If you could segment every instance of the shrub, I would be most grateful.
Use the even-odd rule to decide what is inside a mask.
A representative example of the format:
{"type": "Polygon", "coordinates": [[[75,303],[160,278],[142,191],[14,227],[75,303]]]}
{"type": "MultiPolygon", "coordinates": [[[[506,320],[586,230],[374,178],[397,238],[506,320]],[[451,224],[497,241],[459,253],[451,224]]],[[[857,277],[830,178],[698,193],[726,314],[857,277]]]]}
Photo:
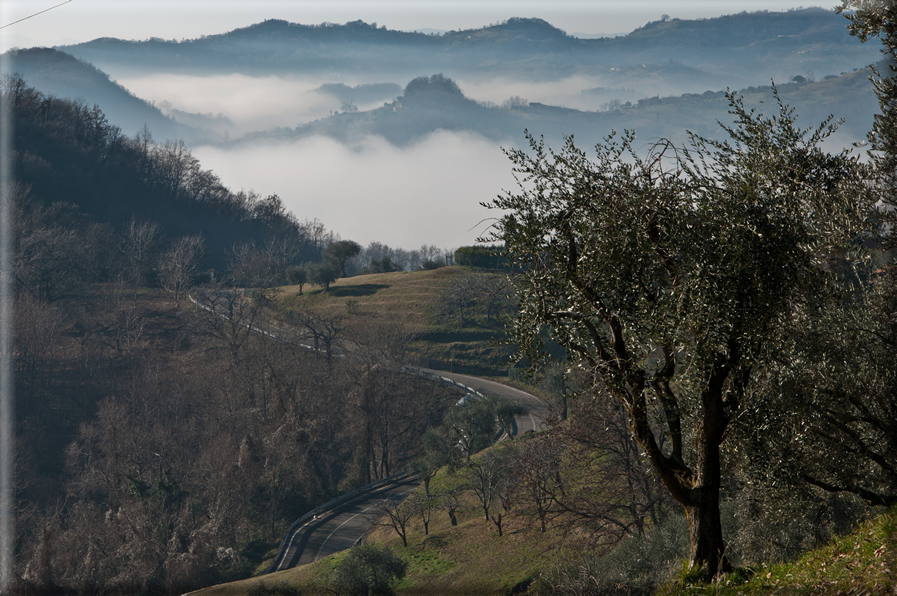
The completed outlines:
{"type": "Polygon", "coordinates": [[[396,581],[404,577],[406,570],[406,564],[394,553],[390,549],[373,545],[359,545],[352,548],[335,570],[332,577],[332,582],[335,589],[340,595],[385,595],[393,593],[392,587],[396,581]]]}
{"type": "Polygon", "coordinates": [[[454,262],[459,265],[471,267],[475,267],[493,269],[497,269],[501,266],[507,265],[507,259],[504,248],[499,246],[465,246],[457,249],[454,256],[454,262]]]}

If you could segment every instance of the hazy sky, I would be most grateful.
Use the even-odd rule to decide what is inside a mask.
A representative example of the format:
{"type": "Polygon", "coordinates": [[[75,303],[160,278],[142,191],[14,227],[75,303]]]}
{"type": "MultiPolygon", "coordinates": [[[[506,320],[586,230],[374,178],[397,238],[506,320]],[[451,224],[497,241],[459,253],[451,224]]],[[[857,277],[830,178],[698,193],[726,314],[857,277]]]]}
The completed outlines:
{"type": "MultiPolygon", "coordinates": [[[[677,18],[712,17],[744,11],[769,10],[782,11],[800,4],[786,0],[385,0],[72,0],[67,4],[1,30],[4,46],[55,45],[87,41],[98,37],[183,39],[224,32],[269,18],[276,18],[306,24],[326,22],[342,23],[359,19],[400,30],[430,28],[447,30],[480,27],[512,17],[539,17],[570,33],[611,33],[628,32],[664,14],[677,18]]],[[[63,0],[3,0],[0,4],[0,25],[4,25],[58,4],[63,0]]],[[[836,0],[806,4],[832,7],[836,0]]]]}
{"type": "MultiPolygon", "coordinates": [[[[229,150],[210,147],[192,147],[204,168],[214,170],[231,189],[255,190],[263,195],[277,193],[299,218],[317,218],[339,234],[366,244],[375,240],[410,250],[425,243],[447,248],[472,243],[489,226],[482,221],[495,215],[479,206],[503,191],[515,188],[509,163],[497,144],[473,135],[439,132],[410,147],[398,149],[377,138],[356,139],[352,147],[319,137],[289,144],[245,146],[229,150]]],[[[102,37],[184,39],[225,32],[273,17],[303,24],[342,23],[359,19],[398,30],[431,29],[447,30],[480,27],[515,17],[539,17],[572,34],[625,33],[667,14],[675,18],[705,18],[746,11],[783,11],[800,5],[785,0],[273,0],[75,0],[1,30],[3,48],[76,43],[102,37]]],[[[235,123],[234,133],[276,126],[290,126],[326,115],[331,107],[318,95],[306,93],[324,81],[281,77],[253,77],[245,74],[202,77],[160,73],[133,77],[125,73],[109,73],[137,96],[189,112],[224,114],[235,123]]],[[[548,85],[509,80],[460,81],[463,91],[476,99],[500,102],[512,94],[566,106],[579,90],[599,83],[572,79],[548,85]]],[[[0,26],[59,4],[62,0],[0,0],[0,26]]],[[[408,80],[389,81],[404,85],[408,80]]]]}

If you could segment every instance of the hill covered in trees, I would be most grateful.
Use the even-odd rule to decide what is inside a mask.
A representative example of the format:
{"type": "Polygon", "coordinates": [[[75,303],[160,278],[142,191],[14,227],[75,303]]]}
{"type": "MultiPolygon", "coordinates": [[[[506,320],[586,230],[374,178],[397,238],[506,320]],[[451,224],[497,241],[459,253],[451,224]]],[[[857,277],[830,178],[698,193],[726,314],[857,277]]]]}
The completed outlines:
{"type": "Polygon", "coordinates": [[[6,77],[2,92],[17,131],[14,159],[15,178],[31,200],[47,206],[65,203],[72,206],[93,222],[120,229],[133,220],[153,222],[169,238],[201,234],[205,247],[204,268],[225,269],[236,245],[279,246],[285,268],[288,264],[319,259],[326,242],[331,237],[319,222],[302,222],[286,211],[276,195],[262,197],[250,191],[231,192],[212,171],[204,170],[182,141],[167,141],[158,145],[147,127],[133,137],[126,136],[119,127],[112,125],[99,107],[46,95],[31,87],[20,77],[6,77]]]}
{"type": "Polygon", "coordinates": [[[107,38],[60,48],[105,69],[139,69],[144,71],[290,73],[334,72],[387,74],[417,72],[477,73],[551,80],[578,73],[610,73],[612,68],[677,61],[715,75],[736,68],[745,75],[782,78],[812,70],[821,75],[836,73],[874,60],[875,49],[862,46],[844,30],[842,18],[829,10],[815,8],[778,12],[745,13],[704,20],[663,19],[649,23],[624,37],[596,39],[577,39],[537,18],[515,18],[478,29],[451,31],[439,36],[390,30],[360,21],[343,24],[306,25],[277,20],[269,20],[222,34],[181,41],[155,39],[132,41],[107,38]]]}
{"type": "Polygon", "coordinates": [[[127,136],[133,136],[146,125],[158,139],[194,138],[201,132],[166,117],[159,108],[133,95],[96,67],[67,53],[47,48],[32,48],[23,50],[11,50],[4,55],[7,64],[12,64],[15,71],[6,74],[17,74],[44,94],[79,102],[89,108],[96,104],[100,106],[110,123],[120,128],[127,136]]]}
{"type": "Polygon", "coordinates": [[[420,436],[427,425],[437,423],[450,393],[401,373],[402,337],[369,319],[363,335],[344,334],[338,317],[295,316],[296,333],[328,333],[328,346],[348,341],[363,359],[342,359],[272,340],[248,328],[268,323],[265,308],[273,303],[271,284],[282,278],[289,264],[317,260],[336,237],[317,222],[299,222],[273,197],[230,192],[177,141],[156,145],[146,131],[130,138],[108,123],[101,109],[41,94],[18,77],[5,77],[0,88],[0,105],[17,129],[9,193],[14,230],[11,276],[15,341],[11,356],[16,388],[15,451],[16,515],[14,593],[175,593],[249,574],[291,521],[318,504],[406,464],[420,449],[420,436]],[[200,298],[211,310],[193,307],[183,293],[194,284],[202,284],[200,298]],[[357,412],[375,402],[384,405],[366,419],[357,412]],[[217,277],[201,270],[215,267],[217,277]]]}

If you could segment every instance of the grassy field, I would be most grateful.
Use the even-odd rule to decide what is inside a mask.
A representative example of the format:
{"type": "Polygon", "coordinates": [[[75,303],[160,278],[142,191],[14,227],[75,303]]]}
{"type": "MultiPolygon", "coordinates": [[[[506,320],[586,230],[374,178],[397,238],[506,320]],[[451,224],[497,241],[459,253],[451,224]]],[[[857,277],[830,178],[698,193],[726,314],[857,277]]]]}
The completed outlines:
{"type": "MultiPolygon", "coordinates": [[[[339,279],[325,293],[324,288],[306,284],[300,296],[298,286],[281,287],[276,301],[287,311],[304,311],[327,317],[338,317],[348,336],[362,336],[374,329],[381,329],[407,337],[406,349],[421,366],[484,376],[507,376],[508,356],[514,351],[509,346],[497,346],[495,341],[504,339],[503,325],[496,315],[487,316],[482,310],[472,306],[464,320],[437,307],[445,291],[474,273],[468,268],[453,266],[428,271],[400,272],[364,275],[339,279]]],[[[476,273],[494,278],[497,284],[502,278],[502,274],[476,273]]]]}
{"type": "MultiPolygon", "coordinates": [[[[485,520],[476,498],[469,491],[457,526],[451,526],[446,512],[435,512],[427,536],[420,521],[412,522],[406,548],[391,527],[375,527],[365,539],[393,549],[408,565],[407,575],[396,587],[397,594],[516,594],[541,574],[568,560],[572,560],[597,548],[582,534],[550,523],[546,532],[540,532],[537,520],[514,509],[505,518],[502,537],[493,522],[485,520]]],[[[397,329],[409,337],[409,350],[417,356],[470,362],[495,356],[498,351],[490,340],[500,333],[500,328],[491,329],[483,318],[465,323],[440,315],[433,306],[443,292],[469,271],[453,267],[430,271],[370,275],[338,280],[328,292],[307,285],[301,297],[296,287],[281,288],[278,300],[285,309],[312,312],[322,316],[339,317],[347,329],[357,333],[371,327],[397,329]]],[[[807,554],[794,562],[738,571],[707,587],[680,581],[661,587],[659,594],[853,594],[897,594],[894,572],[897,559],[897,509],[867,522],[854,532],[807,554]]],[[[312,565],[202,590],[203,596],[256,593],[313,594],[333,592],[328,578],[345,555],[344,551],[312,565]]],[[[435,492],[461,480],[443,470],[432,482],[435,492]]]]}

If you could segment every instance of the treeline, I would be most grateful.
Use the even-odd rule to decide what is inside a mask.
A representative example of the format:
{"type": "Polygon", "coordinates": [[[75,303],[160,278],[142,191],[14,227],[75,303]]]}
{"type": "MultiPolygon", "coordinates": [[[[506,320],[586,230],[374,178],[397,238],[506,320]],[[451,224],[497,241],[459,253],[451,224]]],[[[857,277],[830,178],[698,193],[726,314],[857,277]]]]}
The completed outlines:
{"type": "Polygon", "coordinates": [[[349,275],[368,273],[383,273],[393,271],[414,271],[422,269],[431,269],[454,264],[453,258],[454,250],[425,244],[418,249],[409,250],[398,248],[394,248],[379,242],[371,242],[368,246],[361,248],[358,254],[348,266],[349,275]]]}
{"type": "Polygon", "coordinates": [[[182,141],[155,142],[149,129],[145,128],[134,137],[125,136],[118,127],[111,125],[99,107],[46,95],[31,87],[19,76],[4,76],[0,89],[3,109],[9,110],[16,133],[16,147],[13,154],[15,179],[47,205],[63,202],[73,205],[92,221],[119,229],[133,219],[149,221],[158,225],[161,233],[171,238],[202,234],[205,248],[202,269],[227,269],[235,244],[252,245],[261,250],[271,250],[272,243],[278,243],[290,263],[320,260],[323,249],[336,238],[319,221],[301,221],[287,211],[278,195],[263,197],[251,191],[232,192],[210,170],[204,170],[182,141]]]}

